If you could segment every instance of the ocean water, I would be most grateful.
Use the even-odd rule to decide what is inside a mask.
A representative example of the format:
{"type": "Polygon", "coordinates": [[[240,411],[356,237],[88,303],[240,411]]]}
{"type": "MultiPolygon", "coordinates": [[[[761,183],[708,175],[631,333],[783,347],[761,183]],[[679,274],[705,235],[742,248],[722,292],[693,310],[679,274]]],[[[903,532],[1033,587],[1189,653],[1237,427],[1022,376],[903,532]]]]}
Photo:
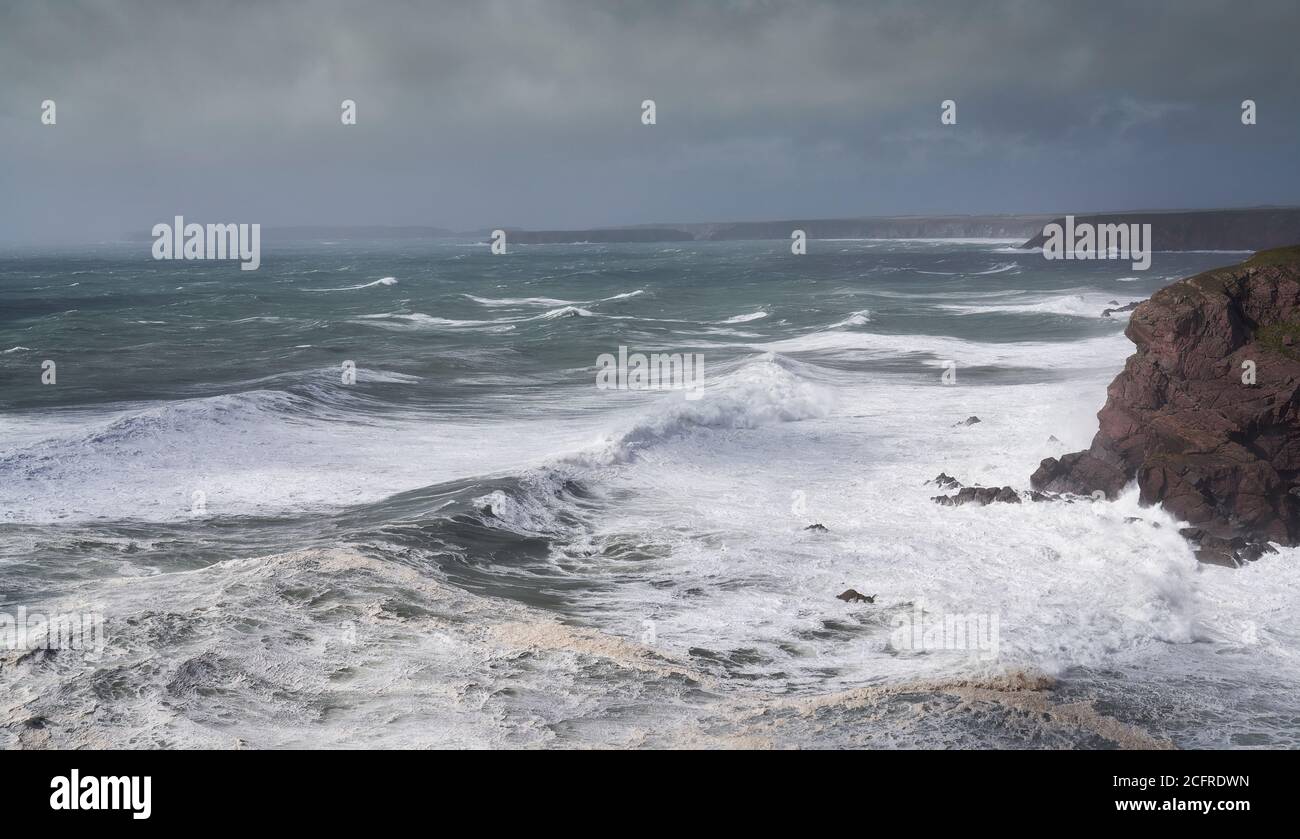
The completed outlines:
{"type": "Polygon", "coordinates": [[[1109,383],[1133,348],[1104,308],[1139,300],[1178,277],[1241,259],[1236,253],[1159,253],[1146,273],[1118,261],[1052,262],[999,241],[814,241],[800,258],[783,242],[519,246],[498,257],[478,242],[264,242],[261,270],[243,273],[236,263],[151,261],[147,243],[0,253],[0,612],[102,613],[103,650],[0,651],[0,747],[345,747],[1295,747],[1300,744],[1300,566],[1289,548],[1240,570],[1198,566],[1169,514],[1138,505],[1135,490],[1114,501],[941,508],[928,481],[942,470],[968,484],[1027,486],[1038,460],[1087,446],[1109,383]],[[628,351],[701,353],[706,374],[702,393],[597,389],[596,358],[628,351]],[[990,642],[906,648],[898,627],[976,615],[990,642]],[[847,604],[834,596],[852,586],[876,602],[847,604]],[[43,361],[55,361],[57,382],[42,384],[43,361]]]}

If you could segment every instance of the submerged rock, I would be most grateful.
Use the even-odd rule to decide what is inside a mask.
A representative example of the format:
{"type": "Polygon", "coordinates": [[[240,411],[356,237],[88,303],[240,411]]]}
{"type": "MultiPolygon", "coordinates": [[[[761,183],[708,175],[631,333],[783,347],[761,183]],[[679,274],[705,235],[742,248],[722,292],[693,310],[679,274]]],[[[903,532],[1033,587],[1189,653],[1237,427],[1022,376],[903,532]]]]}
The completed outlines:
{"type": "Polygon", "coordinates": [[[819,523],[814,523],[804,528],[805,531],[827,532],[828,528],[819,523]]]}
{"type": "Polygon", "coordinates": [[[982,422],[978,416],[969,416],[966,420],[957,422],[954,427],[969,426],[982,422]]]}
{"type": "Polygon", "coordinates": [[[1153,529],[1161,529],[1161,523],[1140,517],[1129,516],[1124,518],[1125,524],[1130,524],[1143,523],[1148,525],[1153,529]]]}
{"type": "Polygon", "coordinates": [[[1300,497],[1291,491],[1300,487],[1300,355],[1294,343],[1300,336],[1300,250],[1299,246],[1261,252],[1238,265],[1206,272],[1165,287],[1135,309],[1125,332],[1137,349],[1108,389],[1108,400],[1099,413],[1100,428],[1088,450],[1043,460],[1030,482],[1040,490],[1089,494],[1099,490],[1111,499],[1130,481],[1136,479],[1142,504],[1160,504],[1201,532],[1200,545],[1208,560],[1259,556],[1254,546],[1269,540],[1292,546],[1300,542],[1300,497]]]}

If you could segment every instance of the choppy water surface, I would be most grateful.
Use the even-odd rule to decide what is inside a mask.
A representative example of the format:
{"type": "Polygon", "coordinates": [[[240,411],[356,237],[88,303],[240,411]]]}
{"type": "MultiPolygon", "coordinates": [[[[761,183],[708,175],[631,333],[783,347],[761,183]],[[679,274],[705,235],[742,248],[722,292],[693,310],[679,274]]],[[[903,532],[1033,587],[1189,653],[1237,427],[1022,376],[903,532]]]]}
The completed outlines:
{"type": "Polygon", "coordinates": [[[1151,271],[1134,273],[1125,262],[1049,262],[999,241],[820,241],[795,258],[784,242],[529,246],[497,257],[475,242],[306,242],[265,246],[260,271],[242,273],[234,263],[152,262],[146,244],[0,254],[0,612],[99,610],[107,622],[103,654],[0,652],[0,746],[254,746],[1296,746],[1298,574],[1293,550],[1237,571],[1197,566],[1173,519],[1126,496],[1116,502],[939,508],[925,482],[942,470],[968,483],[1026,485],[1040,458],[1087,446],[1108,384],[1130,352],[1123,317],[1101,318],[1102,309],[1139,300],[1175,278],[1240,259],[1240,254],[1156,254],[1151,271]],[[619,349],[703,354],[704,394],[597,390],[596,357],[619,349]],[[900,650],[890,633],[919,614],[997,617],[994,651],[900,650]],[[876,596],[875,604],[845,604],[834,597],[848,586],[876,596]],[[40,383],[44,360],[56,361],[57,384],[40,383]],[[956,362],[956,384],[941,382],[947,361],[956,362]],[[356,383],[342,383],[344,362],[356,365],[356,383]]]}

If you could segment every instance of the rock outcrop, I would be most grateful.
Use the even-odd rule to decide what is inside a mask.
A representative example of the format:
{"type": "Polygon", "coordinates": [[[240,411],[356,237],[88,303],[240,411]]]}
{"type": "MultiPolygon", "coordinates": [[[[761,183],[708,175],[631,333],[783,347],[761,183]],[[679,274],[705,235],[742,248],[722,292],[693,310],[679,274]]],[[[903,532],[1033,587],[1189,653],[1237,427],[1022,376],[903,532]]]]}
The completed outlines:
{"type": "Polygon", "coordinates": [[[930,499],[938,504],[945,506],[958,506],[971,503],[983,506],[993,503],[1021,503],[1021,496],[1012,486],[1001,487],[963,487],[953,495],[945,495],[935,496],[930,499]]]}
{"type": "Polygon", "coordinates": [[[1264,539],[1294,546],[1300,539],[1300,250],[1299,246],[1261,252],[1238,265],[1211,271],[1166,286],[1133,312],[1125,333],[1138,348],[1109,387],[1107,402],[1099,413],[1100,428],[1088,450],[1044,460],[1030,481],[1040,491],[1114,495],[1135,478],[1144,504],[1160,504],[1214,540],[1264,539]]]}
{"type": "Polygon", "coordinates": [[[1101,317],[1110,317],[1115,313],[1123,313],[1135,310],[1143,301],[1134,301],[1122,306],[1115,304],[1113,308],[1106,308],[1101,313],[1101,317]]]}
{"type": "Polygon", "coordinates": [[[1010,503],[1019,504],[1026,498],[1033,502],[1064,500],[1053,494],[1036,491],[1021,492],[1010,486],[994,487],[971,486],[960,488],[956,494],[931,496],[933,502],[942,506],[960,506],[973,503],[978,506],[986,506],[993,503],[1010,503]]]}
{"type": "Polygon", "coordinates": [[[963,485],[955,478],[946,474],[946,472],[942,472],[930,481],[925,482],[928,484],[933,484],[944,489],[960,489],[963,485]]]}

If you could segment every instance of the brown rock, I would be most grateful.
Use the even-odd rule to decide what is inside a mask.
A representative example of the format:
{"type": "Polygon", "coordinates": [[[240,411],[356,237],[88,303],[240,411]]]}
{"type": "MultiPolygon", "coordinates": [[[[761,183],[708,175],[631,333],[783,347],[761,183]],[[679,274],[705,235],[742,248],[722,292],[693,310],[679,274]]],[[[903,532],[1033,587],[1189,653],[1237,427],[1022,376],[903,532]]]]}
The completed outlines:
{"type": "Polygon", "coordinates": [[[1233,567],[1239,567],[1247,562],[1252,562],[1267,554],[1277,553],[1276,549],[1264,542],[1252,541],[1239,537],[1228,539],[1212,536],[1204,536],[1196,543],[1196,555],[1198,560],[1205,563],[1233,567]]]}
{"type": "Polygon", "coordinates": [[[1064,455],[1059,459],[1050,457],[1041,461],[1039,468],[1031,477],[1031,486],[1044,491],[1059,493],[1072,493],[1089,495],[1099,490],[1108,498],[1113,498],[1122,490],[1128,479],[1120,468],[1093,456],[1088,452],[1077,452],[1064,455]]]}
{"type": "MultiPolygon", "coordinates": [[[[1087,494],[1099,490],[1111,498],[1128,482],[1136,478],[1143,504],[1159,504],[1213,538],[1248,537],[1254,544],[1265,539],[1293,545],[1300,541],[1300,499],[1289,491],[1300,484],[1300,354],[1292,347],[1300,332],[1300,250],[1300,246],[1259,253],[1239,265],[1203,273],[1165,287],[1135,309],[1125,332],[1137,349],[1108,389],[1108,401],[1099,413],[1100,428],[1088,450],[1044,460],[1030,480],[1036,489],[1087,494]],[[1243,381],[1243,362],[1254,361],[1255,385],[1243,381]]],[[[1243,548],[1228,546],[1234,555],[1243,548]]],[[[1222,556],[1222,546],[1210,546],[1222,556]]]]}
{"type": "Polygon", "coordinates": [[[1101,315],[1104,317],[1111,317],[1112,313],[1118,313],[1134,311],[1144,301],[1134,301],[1122,306],[1117,306],[1114,308],[1107,308],[1102,311],[1101,315]]]}
{"type": "Polygon", "coordinates": [[[965,487],[961,489],[954,495],[946,495],[934,496],[931,500],[941,505],[948,506],[957,506],[972,503],[982,506],[992,503],[1021,503],[1020,495],[1015,489],[1009,486],[1002,487],[965,487]]]}

